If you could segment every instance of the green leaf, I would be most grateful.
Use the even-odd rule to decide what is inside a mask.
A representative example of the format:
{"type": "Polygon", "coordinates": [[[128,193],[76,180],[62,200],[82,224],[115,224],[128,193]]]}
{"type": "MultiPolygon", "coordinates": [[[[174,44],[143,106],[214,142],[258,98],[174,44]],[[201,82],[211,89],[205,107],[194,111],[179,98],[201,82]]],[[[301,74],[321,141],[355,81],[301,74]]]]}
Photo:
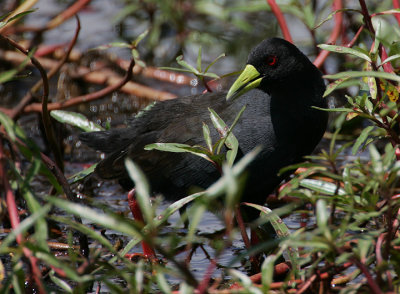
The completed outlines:
{"type": "Polygon", "coordinates": [[[55,284],[61,289],[67,293],[73,293],[73,289],[72,288],[68,283],[61,279],[56,276],[54,270],[51,270],[49,273],[50,280],[55,284]]]}
{"type": "Polygon", "coordinates": [[[363,130],[357,139],[353,146],[352,150],[352,154],[355,155],[358,151],[360,147],[367,139],[370,133],[373,131],[374,127],[375,126],[369,126],[363,129],[363,130]]]}
{"type": "Polygon", "coordinates": [[[11,80],[23,77],[27,77],[28,75],[29,74],[21,75],[17,76],[18,72],[19,72],[23,69],[24,69],[27,64],[31,59],[35,52],[35,50],[31,50],[25,58],[17,67],[7,71],[2,72],[0,75],[0,84],[5,83],[11,80]]]}
{"type": "Polygon", "coordinates": [[[337,13],[346,11],[353,12],[363,13],[359,10],[352,9],[344,8],[346,9],[342,9],[336,10],[332,12],[324,19],[313,28],[314,31],[316,29],[329,20],[337,13]]]}
{"type": "Polygon", "coordinates": [[[210,133],[210,130],[207,124],[203,122],[203,136],[205,140],[208,149],[211,153],[213,151],[212,146],[212,141],[210,133]]]}
{"type": "Polygon", "coordinates": [[[164,273],[163,273],[160,271],[156,271],[156,276],[157,284],[161,291],[166,294],[171,294],[172,292],[170,288],[170,286],[166,278],[165,277],[164,273]]]}
{"type": "MultiPolygon", "coordinates": [[[[227,162],[229,166],[232,166],[237,154],[239,144],[237,138],[232,134],[231,130],[219,116],[215,111],[210,108],[209,107],[211,121],[218,132],[222,140],[219,145],[217,150],[217,154],[219,154],[223,144],[225,144],[228,149],[231,149],[227,153],[227,162]]],[[[242,108],[237,117],[241,115],[244,109],[242,108]]]]}
{"type": "Polygon", "coordinates": [[[151,227],[153,224],[154,213],[153,209],[151,205],[150,196],[150,187],[148,182],[143,172],[132,160],[127,157],[125,160],[125,166],[131,179],[135,182],[135,191],[136,195],[135,196],[138,201],[139,205],[144,217],[145,222],[151,227]]]}
{"type": "Polygon", "coordinates": [[[332,238],[329,227],[328,226],[329,215],[330,215],[328,210],[326,204],[325,200],[321,199],[318,199],[316,205],[316,219],[318,227],[323,235],[329,240],[333,239],[332,238]]]}
{"type": "Polygon", "coordinates": [[[331,112],[354,112],[354,110],[349,108],[322,108],[314,106],[311,108],[317,109],[322,111],[331,112]]]}
{"type": "Polygon", "coordinates": [[[225,181],[226,181],[226,192],[225,203],[226,207],[224,208],[227,208],[233,211],[234,207],[238,202],[239,190],[239,185],[237,177],[233,174],[231,167],[229,164],[223,164],[222,169],[225,181]]]}
{"type": "Polygon", "coordinates": [[[308,28],[313,28],[315,25],[315,18],[313,4],[310,2],[306,2],[305,6],[303,6],[303,10],[304,20],[305,23],[308,28]]]}
{"type": "Polygon", "coordinates": [[[218,60],[226,56],[225,53],[223,53],[221,54],[210,63],[206,68],[204,72],[205,73],[207,73],[211,66],[215,64],[218,60]]]}
{"type": "Polygon", "coordinates": [[[221,77],[214,73],[200,73],[198,74],[194,74],[198,77],[207,77],[215,79],[219,79],[221,77]]]}
{"type": "Polygon", "coordinates": [[[146,37],[149,32],[149,29],[147,29],[137,37],[132,43],[133,47],[137,47],[140,42],[146,37]]]}
{"type": "MultiPolygon", "coordinates": [[[[63,223],[67,225],[71,228],[81,232],[86,235],[91,239],[92,239],[96,241],[100,244],[104,246],[113,254],[118,255],[118,253],[114,248],[110,241],[98,232],[87,226],[77,222],[68,217],[58,216],[52,215],[50,218],[55,221],[61,223],[63,223]]],[[[119,256],[117,257],[121,258],[124,256],[119,256]]]]}
{"type": "Polygon", "coordinates": [[[349,78],[370,77],[375,77],[384,79],[391,80],[398,82],[400,82],[400,76],[397,76],[397,75],[384,72],[370,71],[346,71],[348,72],[343,72],[331,75],[325,75],[324,78],[329,79],[340,79],[349,78]]]}
{"type": "Polygon", "coordinates": [[[70,202],[65,200],[50,196],[45,199],[47,199],[49,203],[53,204],[61,209],[73,214],[89,220],[103,227],[123,233],[140,240],[142,239],[142,235],[132,224],[132,222],[119,215],[110,213],[106,214],[100,212],[87,206],[70,202]]]}
{"type": "Polygon", "coordinates": [[[183,56],[181,55],[177,57],[176,60],[178,64],[187,69],[191,72],[195,74],[200,74],[200,72],[192,66],[189,64],[184,60],[183,61],[183,56]]]}
{"type": "MultiPolygon", "coordinates": [[[[336,195],[337,187],[337,185],[333,183],[327,182],[321,180],[309,179],[304,179],[300,181],[300,185],[306,188],[310,189],[319,193],[322,193],[328,195],[336,195]]],[[[346,195],[345,191],[341,188],[339,188],[338,191],[338,195],[346,195]]]]}
{"type": "Polygon", "coordinates": [[[336,88],[349,79],[349,77],[346,78],[338,79],[332,83],[331,83],[327,86],[325,91],[323,95],[323,97],[325,97],[327,96],[336,89],[336,88]]]}
{"type": "Polygon", "coordinates": [[[197,68],[198,72],[202,72],[201,68],[202,58],[202,47],[200,46],[199,48],[197,60],[197,68]]]}
{"type": "Polygon", "coordinates": [[[270,289],[270,285],[273,281],[274,269],[275,262],[276,262],[279,256],[272,254],[267,256],[264,260],[262,264],[261,270],[262,278],[262,288],[264,293],[269,293],[270,289]]]}
{"type": "MultiPolygon", "coordinates": [[[[33,12],[37,10],[38,9],[31,9],[33,10],[28,10],[17,14],[13,16],[7,20],[5,21],[1,21],[0,24],[0,28],[4,27],[6,24],[12,21],[22,17],[33,12]]],[[[13,13],[7,13],[6,15],[2,15],[2,19],[4,19],[8,17],[8,16],[13,13]]]]}
{"type": "Polygon", "coordinates": [[[371,252],[372,248],[374,248],[375,240],[372,236],[365,235],[361,238],[358,238],[357,241],[358,241],[357,244],[358,258],[360,258],[360,260],[365,260],[371,252]]]}
{"type": "Polygon", "coordinates": [[[371,62],[372,61],[370,57],[365,53],[360,50],[355,49],[347,47],[335,45],[334,45],[321,44],[317,46],[321,48],[321,49],[333,52],[340,53],[351,54],[361,58],[369,62],[371,62]]]}
{"type": "Polygon", "coordinates": [[[73,126],[77,127],[87,132],[97,131],[101,131],[105,129],[100,126],[101,125],[96,124],[89,120],[83,115],[79,113],[69,111],[59,110],[54,110],[50,112],[50,114],[53,118],[62,123],[66,123],[73,126]]]}
{"type": "Polygon", "coordinates": [[[387,63],[397,59],[400,58],[400,54],[396,54],[391,56],[390,56],[383,61],[379,66],[381,66],[387,63]]]}
{"type": "Polygon", "coordinates": [[[383,171],[384,173],[383,166],[381,159],[381,156],[375,145],[371,144],[369,146],[369,150],[372,166],[373,171],[377,174],[381,174],[383,171]]]}
{"type": "Polygon", "coordinates": [[[135,119],[139,118],[141,117],[151,109],[157,104],[157,101],[154,101],[150,103],[145,107],[143,108],[135,115],[135,119]]]}
{"type": "Polygon", "coordinates": [[[188,243],[193,243],[193,240],[198,230],[198,227],[200,222],[203,218],[206,211],[206,207],[204,203],[198,202],[190,206],[188,213],[190,213],[189,225],[187,234],[185,239],[186,239],[188,243]]]}
{"type": "Polygon", "coordinates": [[[0,124],[4,127],[6,132],[10,138],[13,142],[16,140],[15,124],[13,120],[7,115],[4,113],[0,111],[0,124]]]}
{"type": "Polygon", "coordinates": [[[68,183],[71,184],[75,183],[85,178],[94,172],[97,165],[97,163],[90,166],[90,167],[76,173],[68,178],[68,183]]]}
{"type": "Polygon", "coordinates": [[[195,155],[199,156],[207,160],[212,161],[210,158],[210,155],[207,149],[203,149],[200,145],[198,148],[185,144],[177,143],[154,143],[152,144],[147,145],[143,148],[146,150],[156,150],[169,152],[178,153],[191,153],[195,155]]]}
{"type": "Polygon", "coordinates": [[[193,75],[193,71],[189,69],[176,68],[172,67],[159,67],[159,69],[166,70],[176,71],[181,72],[192,73],[193,75]]]}
{"type": "Polygon", "coordinates": [[[0,84],[6,83],[7,82],[11,80],[17,75],[18,71],[18,69],[10,69],[12,70],[5,71],[0,74],[0,84]]]}
{"type": "MultiPolygon", "coordinates": [[[[264,206],[251,203],[244,202],[243,204],[247,206],[255,208],[261,212],[260,216],[265,220],[268,220],[271,224],[276,233],[279,238],[285,238],[290,236],[290,230],[279,216],[272,210],[264,206]]],[[[298,248],[291,246],[287,248],[287,252],[292,264],[292,268],[296,276],[297,276],[299,269],[300,271],[299,257],[298,248]]]]}
{"type": "Polygon", "coordinates": [[[127,43],[123,42],[112,42],[107,44],[98,46],[90,50],[90,51],[95,50],[106,50],[110,48],[131,48],[131,45],[127,43]]]}

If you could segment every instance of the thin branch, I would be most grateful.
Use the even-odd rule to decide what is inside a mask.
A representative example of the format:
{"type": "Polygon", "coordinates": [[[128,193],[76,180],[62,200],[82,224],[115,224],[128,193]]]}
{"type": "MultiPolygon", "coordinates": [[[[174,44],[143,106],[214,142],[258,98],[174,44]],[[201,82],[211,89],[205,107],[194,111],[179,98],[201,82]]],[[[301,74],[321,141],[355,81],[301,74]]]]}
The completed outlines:
{"type": "Polygon", "coordinates": [[[286,40],[292,43],[293,43],[293,41],[289,30],[285,19],[279,7],[276,3],[275,0],[267,0],[267,2],[269,5],[271,9],[271,10],[277,19],[283,35],[286,40]]]}
{"type": "MultiPolygon", "coordinates": [[[[327,41],[328,44],[335,44],[341,32],[343,17],[342,12],[339,12],[334,15],[334,27],[327,41]]],[[[318,55],[314,61],[314,65],[318,68],[320,68],[330,53],[330,52],[326,50],[322,50],[318,55]]],[[[339,10],[343,8],[343,5],[342,0],[334,0],[332,7],[333,12],[334,11],[339,10]]]]}
{"type": "MultiPolygon", "coordinates": [[[[3,150],[3,141],[1,136],[0,138],[0,179],[2,179],[2,184],[3,188],[6,193],[6,200],[7,208],[11,224],[13,230],[16,230],[20,224],[20,221],[13,191],[12,190],[8,179],[5,164],[6,166],[6,159],[3,150]]],[[[24,254],[29,260],[34,280],[39,291],[39,293],[46,293],[41,278],[41,272],[38,266],[38,260],[27,247],[23,246],[22,250],[24,254]]],[[[24,242],[22,234],[17,234],[16,239],[17,243],[20,245],[24,242]]]]}
{"type": "Polygon", "coordinates": [[[349,48],[352,48],[357,40],[359,36],[365,27],[364,23],[363,25],[360,26],[360,27],[351,41],[348,44],[344,45],[349,48]]]}
{"type": "MultiPolygon", "coordinates": [[[[76,44],[81,27],[80,25],[80,21],[78,16],[76,16],[77,23],[77,27],[75,31],[75,34],[69,45],[67,50],[63,58],[48,72],[47,77],[49,79],[56,74],[65,63],[68,59],[72,50],[76,44]]],[[[43,80],[39,80],[23,98],[18,104],[18,105],[11,110],[8,114],[12,119],[15,119],[29,102],[32,98],[32,94],[38,91],[39,89],[43,84],[43,80]]]]}
{"type": "MultiPolygon", "coordinates": [[[[393,5],[393,8],[398,9],[400,8],[400,4],[398,0],[394,0],[392,1],[393,5]]],[[[394,14],[395,17],[399,25],[400,25],[400,14],[394,14]]]]}
{"type": "Polygon", "coordinates": [[[91,0],[78,0],[72,5],[66,9],[62,11],[63,12],[46,24],[45,29],[46,30],[52,29],[58,26],[73,16],[79,11],[87,5],[91,0]]]}
{"type": "MultiPolygon", "coordinates": [[[[50,103],[47,108],[51,111],[51,110],[62,109],[79,104],[99,99],[108,95],[118,90],[126,84],[132,77],[132,70],[135,63],[133,59],[132,59],[129,67],[125,77],[116,83],[111,85],[96,92],[91,93],[76,97],[70,99],[65,101],[50,103]]],[[[40,111],[40,106],[37,102],[29,105],[24,108],[24,112],[40,111]]]]}
{"type": "Polygon", "coordinates": [[[45,130],[45,134],[55,158],[57,165],[63,170],[63,162],[59,146],[56,141],[51,123],[49,112],[47,106],[49,94],[49,85],[46,71],[44,69],[38,60],[34,57],[29,55],[29,51],[24,48],[14,41],[4,36],[0,35],[1,39],[2,39],[30,58],[31,62],[39,71],[43,81],[42,109],[42,117],[43,123],[45,130]]]}

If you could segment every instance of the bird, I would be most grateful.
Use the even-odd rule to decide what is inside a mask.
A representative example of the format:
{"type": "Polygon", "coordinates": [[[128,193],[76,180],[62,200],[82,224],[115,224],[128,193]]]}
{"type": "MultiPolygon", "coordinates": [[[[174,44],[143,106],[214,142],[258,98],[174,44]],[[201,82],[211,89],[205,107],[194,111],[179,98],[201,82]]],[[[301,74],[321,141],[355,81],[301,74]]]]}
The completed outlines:
{"type": "MultiPolygon", "coordinates": [[[[146,145],[154,143],[180,143],[192,145],[204,145],[203,124],[212,125],[208,108],[212,109],[230,126],[244,105],[246,108],[232,131],[239,143],[237,161],[258,146],[262,149],[246,169],[247,177],[240,200],[260,204],[264,204],[268,195],[273,192],[287,175],[278,173],[282,168],[300,162],[315,149],[327,128],[328,116],[327,112],[317,108],[327,108],[327,103],[323,96],[325,84],[321,73],[306,56],[294,44],[277,37],[264,40],[250,52],[245,68],[227,92],[213,92],[182,97],[157,103],[142,115],[129,121],[126,127],[80,134],[79,139],[91,148],[104,152],[107,156],[97,164],[95,172],[101,179],[108,180],[117,179],[123,187],[128,189],[134,187],[125,167],[125,158],[129,157],[141,168],[149,180],[153,195],[161,193],[167,200],[174,201],[185,197],[192,188],[206,189],[221,177],[221,172],[211,162],[190,153],[173,153],[154,150],[145,150],[146,145]]],[[[210,128],[212,138],[215,143],[220,138],[216,129],[210,128]]]]}

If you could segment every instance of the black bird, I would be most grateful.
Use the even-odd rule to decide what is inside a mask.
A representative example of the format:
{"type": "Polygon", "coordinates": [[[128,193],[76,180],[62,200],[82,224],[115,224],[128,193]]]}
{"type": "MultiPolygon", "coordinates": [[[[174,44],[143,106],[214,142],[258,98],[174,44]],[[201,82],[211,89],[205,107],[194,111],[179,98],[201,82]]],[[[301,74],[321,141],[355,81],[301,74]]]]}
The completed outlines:
{"type": "MultiPolygon", "coordinates": [[[[175,200],[186,196],[190,187],[207,188],[220,177],[220,172],[209,162],[192,154],[155,151],[147,151],[143,148],[148,144],[159,142],[183,143],[193,145],[205,145],[202,133],[202,121],[212,127],[208,108],[214,109],[227,124],[230,126],[243,105],[247,107],[233,131],[239,142],[239,158],[261,144],[263,149],[248,168],[248,177],[242,197],[244,201],[263,204],[266,198],[284,178],[277,175],[281,168],[301,161],[305,155],[310,154],[319,142],[326,128],[328,116],[325,112],[312,107],[326,108],[326,102],[323,96],[325,86],[320,72],[296,46],[282,39],[272,38],[263,41],[251,51],[245,69],[227,93],[211,93],[189,96],[158,103],[140,117],[131,121],[127,128],[81,134],[80,139],[89,146],[106,153],[107,157],[99,163],[95,171],[102,179],[118,179],[126,187],[132,185],[124,165],[124,159],[128,156],[140,166],[148,177],[153,192],[163,194],[167,199],[175,200]]],[[[212,134],[213,142],[220,138],[215,130],[212,134]]]]}

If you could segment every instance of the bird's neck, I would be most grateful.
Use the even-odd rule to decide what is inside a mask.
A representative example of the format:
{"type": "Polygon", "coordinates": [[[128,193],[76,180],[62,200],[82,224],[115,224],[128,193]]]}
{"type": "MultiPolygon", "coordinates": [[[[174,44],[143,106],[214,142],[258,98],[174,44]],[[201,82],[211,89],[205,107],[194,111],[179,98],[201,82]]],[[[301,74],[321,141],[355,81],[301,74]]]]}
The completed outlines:
{"type": "Polygon", "coordinates": [[[273,100],[277,100],[283,105],[292,105],[304,108],[304,107],[309,108],[310,106],[314,106],[323,107],[324,103],[324,99],[322,97],[325,90],[325,86],[323,81],[319,72],[315,73],[311,73],[300,77],[296,76],[280,84],[279,81],[272,86],[269,90],[271,96],[273,100]],[[317,75],[317,78],[313,78],[313,75],[317,75]]]}

